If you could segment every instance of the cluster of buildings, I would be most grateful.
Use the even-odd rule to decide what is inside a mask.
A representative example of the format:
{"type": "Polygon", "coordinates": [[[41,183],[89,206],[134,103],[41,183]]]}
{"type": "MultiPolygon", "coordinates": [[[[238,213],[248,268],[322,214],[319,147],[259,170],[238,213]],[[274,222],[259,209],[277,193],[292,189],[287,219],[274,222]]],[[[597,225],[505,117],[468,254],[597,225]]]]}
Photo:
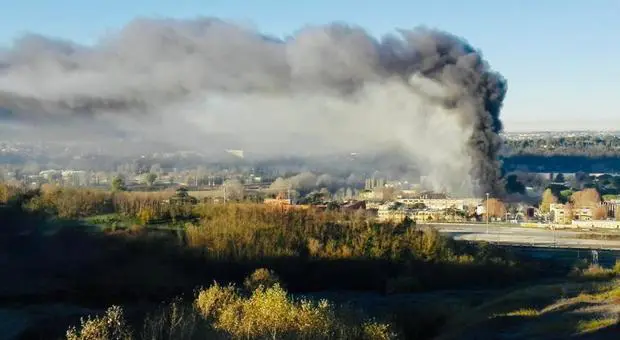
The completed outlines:
{"type": "Polygon", "coordinates": [[[375,206],[377,217],[380,221],[399,221],[408,218],[417,222],[457,222],[476,221],[486,212],[482,199],[472,198],[450,198],[445,196],[433,195],[430,196],[422,194],[414,198],[399,198],[393,201],[389,201],[375,206]]]}
{"type": "Polygon", "coordinates": [[[46,183],[51,183],[60,184],[68,186],[83,186],[96,185],[101,181],[107,182],[107,178],[98,178],[98,174],[80,170],[43,170],[37,175],[29,175],[27,179],[30,185],[36,185],[46,183]]]}
{"type": "Polygon", "coordinates": [[[601,204],[595,206],[574,208],[569,205],[557,203],[550,204],[549,215],[549,219],[552,223],[562,225],[590,225],[595,226],[603,223],[620,224],[619,222],[615,221],[619,215],[620,199],[611,199],[603,201],[601,204]]]}
{"type": "MultiPolygon", "coordinates": [[[[312,205],[313,209],[336,209],[348,211],[360,211],[369,216],[374,216],[380,221],[399,222],[407,218],[417,222],[463,222],[477,220],[486,212],[482,199],[476,198],[451,198],[444,194],[430,193],[424,193],[410,194],[405,197],[400,196],[392,200],[365,199],[365,192],[360,192],[358,199],[342,202],[334,202],[312,205]]],[[[311,205],[297,205],[286,193],[282,193],[273,198],[266,198],[263,202],[268,205],[287,208],[308,209],[311,205]]]]}

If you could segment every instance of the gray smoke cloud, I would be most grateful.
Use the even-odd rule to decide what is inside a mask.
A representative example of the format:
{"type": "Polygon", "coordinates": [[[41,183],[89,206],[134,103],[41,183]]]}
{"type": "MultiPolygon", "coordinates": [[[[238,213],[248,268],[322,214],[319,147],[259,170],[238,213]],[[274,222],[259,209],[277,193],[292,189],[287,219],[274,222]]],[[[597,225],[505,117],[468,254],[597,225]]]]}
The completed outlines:
{"type": "Polygon", "coordinates": [[[140,137],[144,143],[157,142],[201,149],[241,148],[269,155],[313,155],[338,152],[360,152],[395,147],[405,150],[404,156],[424,174],[432,187],[462,194],[500,193],[498,154],[502,143],[498,133],[502,130],[500,111],[506,92],[506,81],[483,60],[481,53],[464,40],[449,33],[427,28],[404,30],[376,39],[359,27],[336,23],[324,26],[304,27],[290,38],[278,39],[218,19],[202,18],[193,20],[137,19],[116,33],[107,36],[94,46],[84,46],[68,41],[37,35],[26,35],[16,40],[10,49],[0,52],[0,106],[5,114],[44,130],[61,131],[73,130],[76,138],[92,139],[96,135],[122,132],[140,137]]]}

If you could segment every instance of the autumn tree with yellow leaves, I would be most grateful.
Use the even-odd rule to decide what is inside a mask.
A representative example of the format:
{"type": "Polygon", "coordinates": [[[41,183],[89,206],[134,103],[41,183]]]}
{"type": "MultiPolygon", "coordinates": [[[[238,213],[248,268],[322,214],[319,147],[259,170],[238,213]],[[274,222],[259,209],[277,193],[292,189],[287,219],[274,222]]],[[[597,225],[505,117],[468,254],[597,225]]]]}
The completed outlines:
{"type": "Polygon", "coordinates": [[[542,199],[540,205],[540,211],[543,213],[547,213],[551,210],[550,209],[551,204],[554,204],[558,202],[558,198],[554,195],[551,189],[546,189],[543,193],[542,199]]]}

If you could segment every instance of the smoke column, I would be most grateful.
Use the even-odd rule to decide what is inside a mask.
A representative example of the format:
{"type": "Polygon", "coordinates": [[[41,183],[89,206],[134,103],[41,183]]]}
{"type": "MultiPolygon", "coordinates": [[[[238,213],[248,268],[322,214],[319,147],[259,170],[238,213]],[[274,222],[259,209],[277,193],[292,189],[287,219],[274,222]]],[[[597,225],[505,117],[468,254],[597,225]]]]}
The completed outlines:
{"type": "Polygon", "coordinates": [[[398,147],[429,179],[431,187],[466,194],[500,193],[498,153],[501,146],[500,111],[507,87],[502,76],[492,71],[479,52],[459,37],[437,30],[422,28],[402,31],[376,39],[359,27],[336,23],[324,26],[304,27],[290,38],[278,39],[215,18],[201,18],[196,20],[136,19],[118,32],[105,37],[93,46],[85,46],[63,40],[36,35],[27,35],[15,40],[12,48],[0,52],[0,106],[4,114],[41,129],[72,132],[76,138],[93,138],[88,135],[114,129],[141,136],[145,141],[165,141],[193,148],[253,148],[270,155],[345,151],[358,152],[385,147],[398,147]]]}

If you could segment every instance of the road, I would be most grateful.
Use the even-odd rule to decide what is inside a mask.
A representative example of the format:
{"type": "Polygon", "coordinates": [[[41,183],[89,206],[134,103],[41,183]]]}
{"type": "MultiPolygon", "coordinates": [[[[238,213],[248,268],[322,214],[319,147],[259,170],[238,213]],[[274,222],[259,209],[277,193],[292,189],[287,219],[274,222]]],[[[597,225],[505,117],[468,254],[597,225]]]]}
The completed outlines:
{"type": "Polygon", "coordinates": [[[588,249],[615,250],[620,250],[620,240],[609,240],[581,239],[577,236],[585,233],[576,231],[558,230],[554,231],[546,229],[502,226],[479,224],[433,224],[433,227],[437,228],[439,232],[450,235],[456,240],[479,241],[484,241],[508,245],[517,245],[535,247],[571,248],[588,249]]]}

